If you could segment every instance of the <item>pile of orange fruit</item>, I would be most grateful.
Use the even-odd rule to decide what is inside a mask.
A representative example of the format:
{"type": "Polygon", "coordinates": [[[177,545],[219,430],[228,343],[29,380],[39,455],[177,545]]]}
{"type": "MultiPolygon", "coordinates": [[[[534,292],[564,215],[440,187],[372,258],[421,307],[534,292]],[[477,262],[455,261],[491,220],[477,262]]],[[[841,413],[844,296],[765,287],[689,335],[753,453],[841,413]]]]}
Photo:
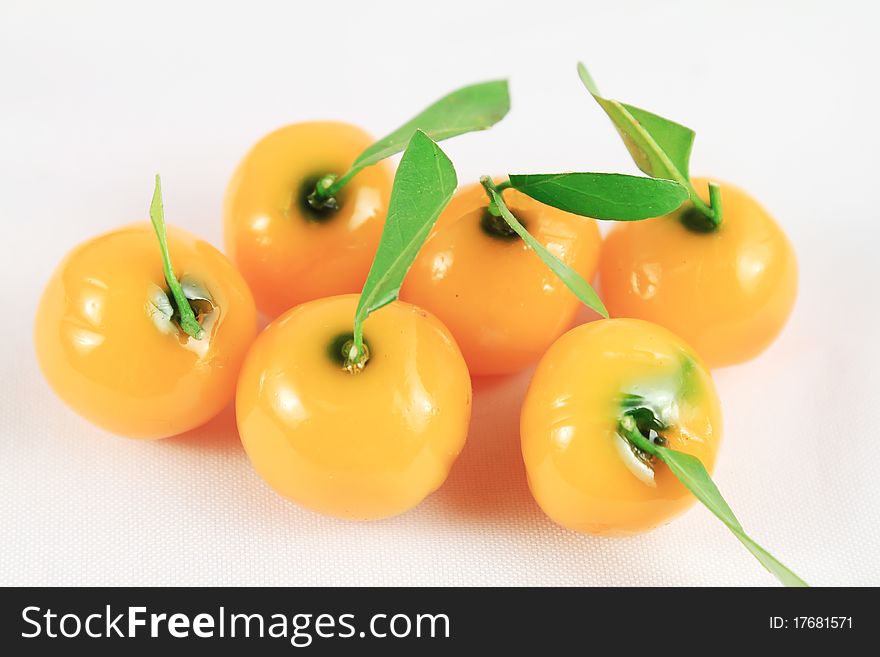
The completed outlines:
{"type": "MultiPolygon", "coordinates": [[[[191,234],[160,222],[127,226],[77,245],[55,270],[40,301],[35,324],[35,345],[42,371],[55,392],[80,415],[112,433],[145,440],[172,436],[202,425],[234,400],[239,434],[253,467],[278,493],[307,508],[347,519],[377,519],[405,512],[441,486],[468,436],[473,377],[510,375],[538,364],[521,410],[521,442],[529,486],[539,506],[556,522],[583,533],[618,534],[641,532],[667,522],[695,502],[694,495],[666,465],[627,438],[626,426],[654,444],[693,456],[711,471],[721,436],[721,409],[709,369],[743,362],[760,354],[780,333],[794,305],[798,268],[791,244],[773,218],[748,194],[730,184],[682,176],[690,198],[667,215],[615,223],[603,241],[596,220],[545,203],[500,180],[461,186],[431,228],[394,301],[369,316],[363,328],[364,362],[353,369],[346,357],[359,298],[384,231],[395,176],[387,160],[366,165],[348,179],[340,178],[374,142],[362,129],[340,122],[309,122],[290,125],[264,136],[244,157],[227,187],[224,211],[225,254],[191,234]],[[495,211],[486,184],[494,186],[522,227],[556,258],[588,282],[599,276],[601,298],[610,316],[573,327],[580,300],[495,211]],[[259,333],[258,315],[270,321],[259,333]]],[[[657,116],[601,97],[590,89],[619,129],[624,119],[634,123],[624,138],[632,154],[680,151],[658,131],[646,146],[657,116]]],[[[641,170],[657,178],[675,180],[683,167],[636,159],[641,170]]]]}

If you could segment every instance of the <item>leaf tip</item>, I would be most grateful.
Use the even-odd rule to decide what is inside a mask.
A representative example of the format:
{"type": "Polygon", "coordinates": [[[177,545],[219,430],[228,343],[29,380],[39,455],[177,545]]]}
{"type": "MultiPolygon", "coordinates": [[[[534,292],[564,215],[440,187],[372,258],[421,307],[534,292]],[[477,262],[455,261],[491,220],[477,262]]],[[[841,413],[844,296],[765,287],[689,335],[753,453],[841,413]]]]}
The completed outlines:
{"type": "Polygon", "coordinates": [[[435,140],[433,140],[427,133],[420,129],[416,129],[409,143],[411,144],[416,141],[422,142],[427,147],[433,151],[434,157],[441,161],[446,168],[449,169],[456,186],[457,184],[457,178],[455,170],[451,160],[435,140]]]}
{"type": "Polygon", "coordinates": [[[509,107],[510,103],[509,80],[505,78],[497,80],[497,82],[502,89],[504,94],[504,97],[509,107]]]}
{"type": "Polygon", "coordinates": [[[496,123],[506,116],[510,110],[511,106],[509,87],[509,79],[503,78],[484,83],[486,87],[492,87],[497,90],[498,96],[494,122],[496,123]]]}
{"type": "Polygon", "coordinates": [[[597,85],[583,62],[578,62],[577,65],[578,74],[582,82],[589,92],[594,96],[599,96],[600,94],[597,85]]]}
{"type": "Polygon", "coordinates": [[[162,191],[160,174],[156,172],[154,180],[154,188],[150,206],[150,212],[151,216],[156,213],[161,212],[162,208],[162,191]]]}
{"type": "Polygon", "coordinates": [[[410,138],[410,143],[418,141],[426,141],[436,145],[436,142],[427,135],[425,131],[420,128],[416,128],[410,138]]]}

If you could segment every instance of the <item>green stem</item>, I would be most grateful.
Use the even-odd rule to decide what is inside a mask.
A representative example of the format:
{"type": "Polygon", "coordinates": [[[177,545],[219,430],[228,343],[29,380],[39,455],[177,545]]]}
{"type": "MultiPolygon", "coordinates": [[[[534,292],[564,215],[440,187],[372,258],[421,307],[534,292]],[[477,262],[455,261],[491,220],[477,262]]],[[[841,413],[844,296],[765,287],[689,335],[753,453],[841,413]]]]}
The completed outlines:
{"type": "Polygon", "coordinates": [[[723,217],[721,198],[721,190],[719,185],[714,182],[709,182],[709,192],[710,204],[712,211],[712,216],[710,217],[715,227],[719,227],[722,221],[723,217]]]}
{"type": "Polygon", "coordinates": [[[364,339],[363,332],[363,327],[364,321],[359,321],[356,316],[353,328],[352,339],[345,343],[342,350],[343,354],[343,365],[344,369],[352,373],[357,373],[361,371],[365,368],[370,357],[370,350],[364,339]]]}
{"type": "MultiPolygon", "coordinates": [[[[366,363],[366,351],[363,338],[363,322],[355,322],[353,332],[353,338],[350,345],[346,345],[344,357],[345,357],[346,369],[362,360],[364,366],[366,363]]],[[[362,366],[358,368],[356,369],[362,369],[362,366]]]]}
{"type": "Polygon", "coordinates": [[[496,185],[490,176],[485,175],[480,177],[479,181],[490,200],[487,207],[489,213],[495,217],[501,217],[502,213],[494,199],[492,193],[494,191],[501,195],[504,190],[511,187],[509,179],[496,185]]]}
{"type": "Polygon", "coordinates": [[[712,208],[708,205],[704,203],[697,193],[689,179],[684,179],[684,183],[688,190],[691,202],[695,208],[715,225],[717,225],[715,218],[715,214],[712,208]]]}
{"type": "Polygon", "coordinates": [[[360,373],[366,366],[370,356],[369,350],[364,342],[361,329],[358,336],[345,343],[342,348],[343,368],[350,373],[360,373]]]}
{"type": "Polygon", "coordinates": [[[638,428],[636,420],[631,414],[627,413],[620,419],[618,427],[618,433],[629,442],[641,451],[655,457],[658,456],[653,442],[644,436],[638,428]]]}
{"type": "Polygon", "coordinates": [[[340,177],[333,174],[327,174],[323,176],[317,181],[315,189],[308,197],[308,202],[317,209],[325,207],[329,202],[335,198],[338,194],[353,177],[358,171],[354,169],[350,169],[340,177]]]}
{"type": "Polygon", "coordinates": [[[503,191],[512,187],[511,183],[509,179],[497,184],[488,176],[482,176],[480,181],[489,197],[489,202],[487,208],[488,212],[494,217],[502,217],[502,212],[492,197],[490,190],[491,188],[500,195],[504,192],[503,191]],[[484,180],[488,181],[488,186],[484,180]]]}
{"type": "Polygon", "coordinates": [[[173,270],[168,247],[160,178],[158,173],[155,178],[155,186],[150,208],[150,218],[158,239],[162,258],[164,275],[177,307],[180,318],[180,326],[188,335],[196,339],[201,339],[204,331],[196,319],[192,309],[173,270]]]}
{"type": "Polygon", "coordinates": [[[318,179],[315,185],[315,189],[307,195],[306,200],[309,205],[314,209],[319,211],[326,209],[334,210],[338,208],[338,203],[335,197],[336,192],[330,192],[338,178],[335,174],[325,174],[318,179]]]}
{"type": "Polygon", "coordinates": [[[341,176],[335,178],[327,188],[324,193],[327,197],[335,197],[353,177],[358,172],[354,169],[349,169],[346,173],[341,176]]]}
{"type": "Polygon", "coordinates": [[[692,200],[691,207],[687,207],[679,216],[682,223],[688,229],[698,233],[711,233],[717,231],[720,226],[722,218],[721,188],[717,183],[709,182],[709,189],[710,207],[698,199],[694,201],[696,194],[690,182],[686,181],[692,200]]]}
{"type": "Polygon", "coordinates": [[[712,182],[709,183],[709,195],[710,201],[708,205],[704,203],[697,193],[689,179],[682,178],[679,182],[684,184],[688,190],[691,202],[694,208],[708,220],[707,225],[703,232],[716,230],[720,226],[722,219],[721,190],[719,184],[712,182]]]}
{"type": "Polygon", "coordinates": [[[330,204],[335,208],[337,204],[336,197],[354,176],[359,170],[352,168],[341,176],[333,174],[327,174],[318,179],[315,189],[308,197],[308,202],[317,209],[322,209],[330,204]]]}

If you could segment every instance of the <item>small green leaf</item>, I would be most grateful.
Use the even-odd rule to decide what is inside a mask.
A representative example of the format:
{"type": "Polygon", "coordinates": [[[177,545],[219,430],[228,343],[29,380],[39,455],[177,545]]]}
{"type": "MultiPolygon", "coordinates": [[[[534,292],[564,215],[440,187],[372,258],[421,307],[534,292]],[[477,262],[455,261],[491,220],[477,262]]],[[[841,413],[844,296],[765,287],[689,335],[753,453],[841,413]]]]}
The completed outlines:
{"type": "Polygon", "coordinates": [[[621,419],[619,433],[637,448],[654,456],[661,460],[687,489],[707,508],[727,526],[736,537],[763,566],[783,584],[790,587],[804,587],[809,585],[785,566],[751,538],[747,534],[711,478],[701,461],[694,456],[659,445],[644,437],[638,429],[631,410],[621,419]]]}
{"type": "Polygon", "coordinates": [[[513,187],[542,203],[573,213],[597,219],[626,221],[637,220],[660,216],[673,211],[688,199],[688,190],[675,181],[617,174],[595,173],[563,173],[559,174],[512,174],[508,177],[513,187]]]}
{"type": "Polygon", "coordinates": [[[637,107],[601,97],[596,85],[583,63],[578,63],[578,73],[583,84],[609,117],[620,135],[638,168],[648,175],[657,178],[673,180],[687,187],[691,202],[716,225],[721,221],[715,217],[715,206],[710,207],[705,204],[690,183],[689,172],[689,161],[695,134],[692,130],[675,122],[637,107]]]}
{"type": "Polygon", "coordinates": [[[691,455],[657,445],[655,448],[656,454],[685,486],[723,522],[732,529],[742,532],[743,528],[732,510],[723,498],[700,460],[691,455]]]}
{"type": "Polygon", "coordinates": [[[709,475],[701,461],[694,456],[664,447],[657,446],[657,455],[670,469],[681,482],[714,514],[723,522],[767,570],[775,576],[786,586],[808,586],[804,581],[748,536],[709,475]]]}
{"type": "Polygon", "coordinates": [[[580,301],[604,317],[609,317],[608,312],[600,298],[590,284],[574,270],[551,253],[525,229],[507,207],[500,192],[496,189],[490,178],[484,177],[481,181],[489,194],[491,199],[507,223],[519,236],[563,282],[575,295],[580,301]]]}
{"type": "Polygon", "coordinates": [[[641,109],[602,97],[585,66],[579,62],[578,71],[581,79],[587,89],[613,122],[638,167],[649,176],[675,180],[683,184],[688,181],[688,163],[695,132],[682,125],[641,109]]]}
{"type": "MultiPolygon", "coordinates": [[[[682,125],[650,112],[622,102],[621,105],[641,126],[653,139],[656,144],[664,151],[672,163],[685,177],[689,179],[689,161],[695,136],[694,131],[682,125]]],[[[649,172],[645,171],[649,175],[653,175],[649,172]]]]}
{"type": "Polygon", "coordinates": [[[402,158],[394,179],[386,221],[377,251],[359,300],[355,316],[354,333],[354,348],[361,353],[363,346],[363,323],[370,314],[397,299],[402,282],[435,222],[455,192],[457,180],[453,165],[443,151],[424,132],[417,130],[412,136],[402,158]]]}
{"type": "Polygon", "coordinates": [[[583,63],[579,62],[578,65],[578,72],[580,79],[591,95],[598,97],[601,95],[596,84],[588,70],[583,63]]]}
{"type": "Polygon", "coordinates": [[[361,170],[403,150],[416,130],[420,130],[434,141],[440,141],[469,132],[487,129],[502,119],[511,108],[507,80],[497,80],[467,86],[459,89],[440,99],[401,127],[373,144],[358,157],[347,172],[333,183],[326,194],[333,195],[361,170]]]}

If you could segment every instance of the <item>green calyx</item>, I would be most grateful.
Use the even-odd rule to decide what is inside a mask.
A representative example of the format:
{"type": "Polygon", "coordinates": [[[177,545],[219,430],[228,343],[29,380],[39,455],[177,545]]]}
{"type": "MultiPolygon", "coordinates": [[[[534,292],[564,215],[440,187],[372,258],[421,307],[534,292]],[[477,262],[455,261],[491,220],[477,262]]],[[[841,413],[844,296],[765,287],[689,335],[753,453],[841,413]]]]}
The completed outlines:
{"type": "MultiPolygon", "coordinates": [[[[480,219],[480,228],[489,238],[505,241],[513,241],[518,239],[518,234],[503,217],[501,211],[496,203],[490,197],[488,205],[482,213],[480,219]]],[[[499,195],[503,189],[500,185],[495,188],[499,195]]]]}
{"type": "MultiPolygon", "coordinates": [[[[493,199],[488,187],[485,186],[483,179],[489,177],[483,176],[481,181],[488,196],[488,204],[480,219],[480,226],[482,230],[487,236],[504,241],[512,241],[517,239],[518,235],[515,231],[503,217],[500,209],[493,199]]],[[[495,191],[499,194],[502,194],[504,190],[511,187],[511,182],[508,180],[494,186],[495,191]]]]}
{"type": "Polygon", "coordinates": [[[480,226],[483,232],[490,238],[505,241],[513,241],[518,239],[518,235],[503,218],[500,214],[497,215],[493,213],[491,208],[486,208],[482,214],[480,220],[480,226]]]}
{"type": "Polygon", "coordinates": [[[695,233],[712,233],[719,227],[709,218],[705,214],[695,207],[691,206],[680,213],[679,220],[684,227],[688,230],[695,233]]]}
{"type": "Polygon", "coordinates": [[[722,220],[722,211],[720,186],[716,183],[710,181],[709,185],[710,205],[714,210],[712,215],[707,215],[705,211],[705,206],[702,208],[692,204],[681,212],[679,216],[679,220],[685,228],[694,233],[712,233],[720,229],[722,220]]]}
{"type": "Polygon", "coordinates": [[[370,350],[368,342],[363,337],[360,349],[355,348],[354,334],[351,332],[339,334],[330,341],[327,348],[327,354],[332,362],[346,372],[354,374],[362,372],[366,367],[370,358],[370,350]]]}
{"type": "Polygon", "coordinates": [[[311,177],[304,182],[299,192],[298,197],[305,216],[314,221],[321,222],[328,220],[340,207],[340,202],[335,194],[339,192],[329,192],[337,178],[336,174],[328,174],[321,176],[311,177]]]}

